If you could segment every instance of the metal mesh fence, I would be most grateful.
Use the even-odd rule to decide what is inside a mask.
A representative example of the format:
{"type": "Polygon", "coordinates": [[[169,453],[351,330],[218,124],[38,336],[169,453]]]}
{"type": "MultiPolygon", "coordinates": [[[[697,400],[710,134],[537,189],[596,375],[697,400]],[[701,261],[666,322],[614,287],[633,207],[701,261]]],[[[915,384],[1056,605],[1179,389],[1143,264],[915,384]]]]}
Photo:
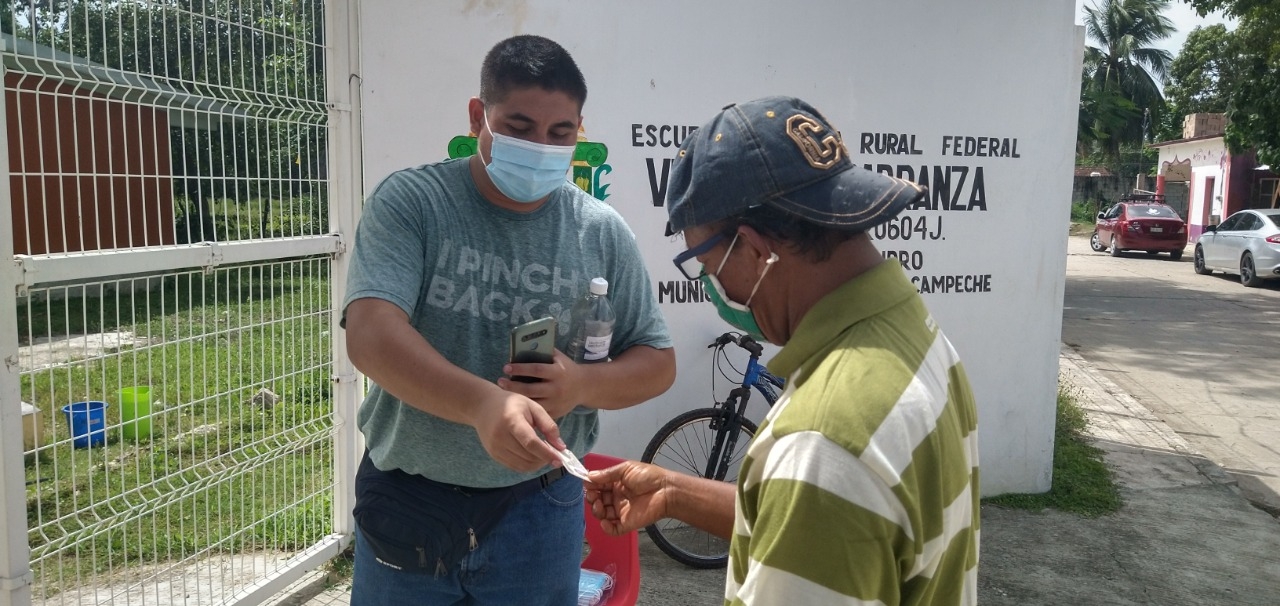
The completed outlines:
{"type": "Polygon", "coordinates": [[[85,591],[106,603],[130,595],[144,603],[176,603],[194,593],[223,593],[330,533],[331,427],[329,416],[329,307],[326,260],[312,259],[224,269],[33,290],[19,309],[23,400],[40,409],[26,467],[29,536],[40,599],[71,595],[70,603],[84,603],[85,591]],[[220,564],[202,572],[212,560],[220,564]]]}
{"type": "Polygon", "coordinates": [[[311,0],[156,0],[14,0],[0,9],[9,180],[12,251],[23,270],[16,292],[16,335],[24,431],[23,472],[34,603],[106,604],[220,603],[238,600],[333,532],[332,305],[328,191],[322,2],[311,0]],[[228,243],[239,247],[233,257],[217,251],[228,243]]]}
{"type": "Polygon", "coordinates": [[[156,2],[31,0],[11,5],[4,23],[5,86],[15,226],[15,253],[36,255],[194,242],[313,235],[328,231],[325,189],[322,16],[319,3],[305,0],[228,2],[177,0],[156,2]]]}

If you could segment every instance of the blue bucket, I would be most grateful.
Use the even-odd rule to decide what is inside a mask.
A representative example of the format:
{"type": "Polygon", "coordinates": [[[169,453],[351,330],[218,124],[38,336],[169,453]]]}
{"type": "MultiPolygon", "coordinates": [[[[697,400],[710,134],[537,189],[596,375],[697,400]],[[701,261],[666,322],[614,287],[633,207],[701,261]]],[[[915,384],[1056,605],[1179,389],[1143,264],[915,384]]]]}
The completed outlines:
{"type": "Polygon", "coordinates": [[[73,444],[75,448],[86,448],[96,445],[101,446],[105,444],[106,434],[105,413],[108,403],[101,401],[74,402],[61,408],[66,416],[74,439],[73,444]]]}

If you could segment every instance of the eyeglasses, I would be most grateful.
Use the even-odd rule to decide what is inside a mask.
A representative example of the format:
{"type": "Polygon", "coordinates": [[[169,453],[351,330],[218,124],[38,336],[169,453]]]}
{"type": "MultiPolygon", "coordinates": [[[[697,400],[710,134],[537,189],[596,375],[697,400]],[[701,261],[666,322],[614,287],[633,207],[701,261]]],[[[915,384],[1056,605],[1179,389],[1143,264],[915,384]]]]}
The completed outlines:
{"type": "Polygon", "coordinates": [[[695,247],[686,250],[674,257],[673,261],[676,266],[688,280],[698,280],[704,273],[704,266],[696,257],[709,251],[726,238],[727,233],[718,233],[695,247]]]}

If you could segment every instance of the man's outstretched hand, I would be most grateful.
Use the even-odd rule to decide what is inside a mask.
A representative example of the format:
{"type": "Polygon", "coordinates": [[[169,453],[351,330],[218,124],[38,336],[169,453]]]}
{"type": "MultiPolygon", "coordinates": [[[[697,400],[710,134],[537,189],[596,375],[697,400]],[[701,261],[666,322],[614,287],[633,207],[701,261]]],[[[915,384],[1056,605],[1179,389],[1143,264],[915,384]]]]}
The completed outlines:
{"type": "Polygon", "coordinates": [[[662,518],[667,517],[673,490],[671,483],[671,472],[654,465],[631,461],[627,461],[607,469],[589,472],[590,482],[586,484],[586,499],[590,502],[593,515],[601,521],[602,528],[609,534],[616,536],[644,527],[662,518]]]}

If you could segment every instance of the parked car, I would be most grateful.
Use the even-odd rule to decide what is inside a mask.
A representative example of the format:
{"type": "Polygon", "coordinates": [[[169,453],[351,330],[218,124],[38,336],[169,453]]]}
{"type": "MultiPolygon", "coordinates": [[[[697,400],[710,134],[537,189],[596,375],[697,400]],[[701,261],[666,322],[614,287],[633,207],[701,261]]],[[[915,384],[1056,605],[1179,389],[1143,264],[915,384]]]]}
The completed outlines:
{"type": "Polygon", "coordinates": [[[1090,241],[1091,248],[1096,252],[1110,251],[1111,256],[1119,256],[1123,251],[1140,250],[1152,255],[1167,251],[1173,260],[1181,259],[1186,243],[1186,223],[1173,208],[1163,202],[1163,197],[1155,194],[1131,194],[1104,211],[1098,213],[1094,231],[1090,241]]]}
{"type": "Polygon", "coordinates": [[[1259,286],[1266,279],[1280,279],[1280,209],[1256,209],[1237,211],[1220,224],[1207,226],[1205,232],[1198,237],[1194,252],[1194,268],[1197,274],[1210,274],[1215,270],[1238,274],[1242,285],[1249,287],[1259,286]]]}

